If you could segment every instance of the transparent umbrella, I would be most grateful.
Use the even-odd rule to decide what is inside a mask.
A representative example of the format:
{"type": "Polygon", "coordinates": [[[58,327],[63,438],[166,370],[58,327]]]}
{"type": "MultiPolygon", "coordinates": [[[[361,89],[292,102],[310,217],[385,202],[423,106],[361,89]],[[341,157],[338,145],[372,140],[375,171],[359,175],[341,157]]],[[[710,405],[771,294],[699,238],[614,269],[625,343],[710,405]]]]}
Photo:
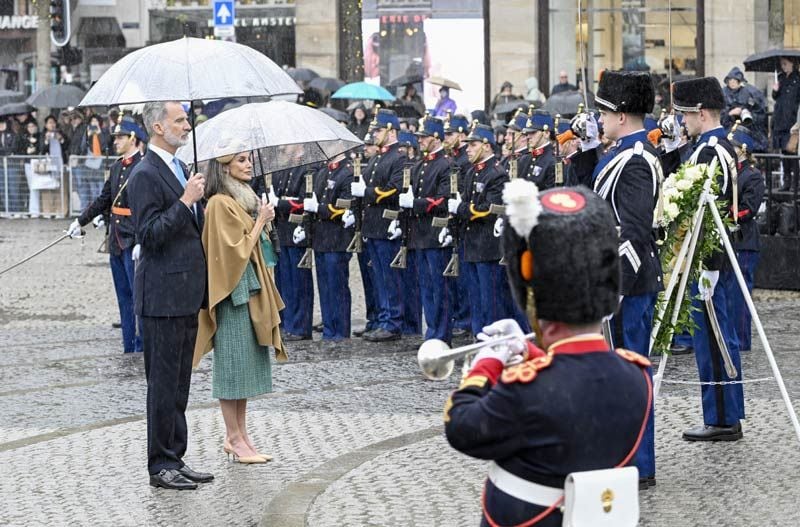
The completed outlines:
{"type": "MultiPolygon", "coordinates": [[[[305,106],[285,101],[270,101],[263,103],[250,103],[221,113],[198,126],[196,130],[197,154],[198,162],[240,152],[254,151],[258,157],[255,166],[257,176],[279,170],[325,161],[364,144],[344,126],[321,111],[305,106]]],[[[192,153],[191,146],[187,145],[177,151],[176,156],[185,162],[192,163],[192,153]]]]}

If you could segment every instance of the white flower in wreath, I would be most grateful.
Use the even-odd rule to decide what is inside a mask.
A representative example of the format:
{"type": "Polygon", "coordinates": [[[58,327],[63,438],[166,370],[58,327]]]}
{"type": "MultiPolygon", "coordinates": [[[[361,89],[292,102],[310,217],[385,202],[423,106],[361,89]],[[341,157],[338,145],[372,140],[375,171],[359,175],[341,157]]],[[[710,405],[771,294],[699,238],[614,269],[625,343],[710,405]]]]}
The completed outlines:
{"type": "Polygon", "coordinates": [[[691,188],[693,184],[692,180],[686,179],[679,179],[675,184],[675,188],[679,191],[685,191],[691,188]]]}
{"type": "Polygon", "coordinates": [[[704,179],[707,166],[708,165],[703,164],[699,165],[693,166],[688,167],[685,171],[685,176],[687,180],[694,181],[698,181],[704,179]]]}
{"type": "Polygon", "coordinates": [[[664,213],[667,218],[671,221],[675,219],[679,215],[680,211],[679,207],[676,203],[668,202],[664,207],[664,213]]]}
{"type": "Polygon", "coordinates": [[[673,202],[679,199],[681,194],[679,190],[673,186],[664,189],[663,195],[665,199],[669,202],[673,202]]]}

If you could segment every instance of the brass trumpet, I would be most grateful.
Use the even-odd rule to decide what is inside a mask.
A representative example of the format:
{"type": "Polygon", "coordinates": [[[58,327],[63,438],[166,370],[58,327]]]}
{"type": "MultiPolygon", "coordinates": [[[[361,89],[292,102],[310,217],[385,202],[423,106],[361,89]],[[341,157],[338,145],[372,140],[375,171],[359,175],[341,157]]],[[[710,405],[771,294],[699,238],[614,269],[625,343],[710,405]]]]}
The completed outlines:
{"type": "MultiPolygon", "coordinates": [[[[424,375],[430,380],[443,380],[448,378],[454,370],[455,360],[468,356],[487,346],[491,347],[520,337],[513,335],[506,335],[468,345],[452,349],[443,341],[436,339],[425,340],[418,350],[418,363],[424,375]]],[[[523,340],[532,340],[536,338],[536,334],[532,332],[524,335],[523,340]]]]}

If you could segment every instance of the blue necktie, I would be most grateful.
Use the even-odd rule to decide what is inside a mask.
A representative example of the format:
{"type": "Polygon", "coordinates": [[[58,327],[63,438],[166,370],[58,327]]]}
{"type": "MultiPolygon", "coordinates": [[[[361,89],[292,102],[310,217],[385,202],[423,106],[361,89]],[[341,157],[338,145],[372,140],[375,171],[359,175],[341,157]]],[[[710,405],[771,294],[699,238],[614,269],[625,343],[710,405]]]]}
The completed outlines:
{"type": "Polygon", "coordinates": [[[175,169],[175,173],[178,180],[182,187],[185,189],[187,182],[184,172],[180,163],[178,159],[174,157],[172,162],[175,169]]]}

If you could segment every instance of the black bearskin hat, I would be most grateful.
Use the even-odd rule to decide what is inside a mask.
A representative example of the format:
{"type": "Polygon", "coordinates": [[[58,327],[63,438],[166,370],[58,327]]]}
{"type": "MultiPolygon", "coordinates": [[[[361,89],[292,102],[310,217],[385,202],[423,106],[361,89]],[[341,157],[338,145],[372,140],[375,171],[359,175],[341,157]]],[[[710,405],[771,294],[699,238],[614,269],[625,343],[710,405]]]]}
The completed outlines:
{"type": "Polygon", "coordinates": [[[517,211],[530,208],[529,203],[538,201],[524,185],[535,187],[531,182],[507,183],[504,195],[508,217],[503,236],[503,245],[510,285],[517,303],[524,311],[528,311],[528,286],[533,288],[537,318],[579,325],[599,322],[604,317],[614,312],[619,302],[620,276],[618,249],[619,240],[613,214],[607,203],[596,194],[583,187],[566,187],[548,190],[537,196],[541,207],[536,224],[526,239],[518,233],[528,230],[517,211]],[[523,255],[529,248],[531,254],[523,255]]]}
{"type": "Polygon", "coordinates": [[[595,99],[596,104],[603,109],[613,112],[640,114],[651,113],[654,106],[655,94],[651,77],[648,73],[629,71],[605,71],[601,77],[598,90],[595,99]]]}
{"type": "Polygon", "coordinates": [[[689,79],[674,82],[673,89],[673,106],[677,111],[686,112],[695,112],[701,109],[709,109],[722,110],[725,106],[725,101],[722,89],[718,79],[714,77],[705,77],[701,78],[689,79]]]}

